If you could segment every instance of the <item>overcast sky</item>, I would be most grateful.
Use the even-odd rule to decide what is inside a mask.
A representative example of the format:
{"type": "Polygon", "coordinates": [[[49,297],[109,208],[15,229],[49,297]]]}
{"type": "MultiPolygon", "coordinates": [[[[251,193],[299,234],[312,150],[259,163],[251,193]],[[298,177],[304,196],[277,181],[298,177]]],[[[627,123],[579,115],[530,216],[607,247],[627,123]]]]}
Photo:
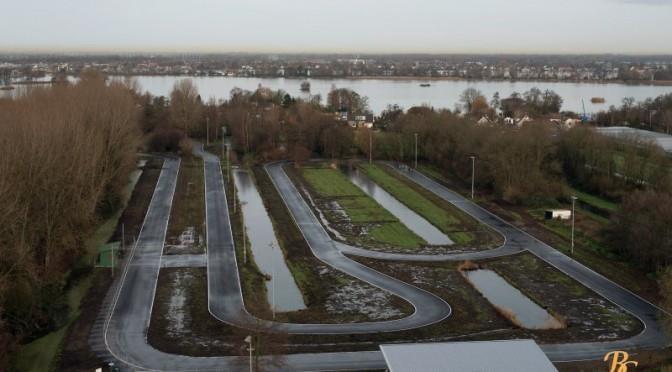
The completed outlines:
{"type": "Polygon", "coordinates": [[[404,0],[190,0],[186,1],[170,0],[5,0],[1,8],[3,16],[0,22],[0,51],[105,51],[284,52],[373,52],[478,53],[649,53],[672,54],[672,0],[404,0]]]}

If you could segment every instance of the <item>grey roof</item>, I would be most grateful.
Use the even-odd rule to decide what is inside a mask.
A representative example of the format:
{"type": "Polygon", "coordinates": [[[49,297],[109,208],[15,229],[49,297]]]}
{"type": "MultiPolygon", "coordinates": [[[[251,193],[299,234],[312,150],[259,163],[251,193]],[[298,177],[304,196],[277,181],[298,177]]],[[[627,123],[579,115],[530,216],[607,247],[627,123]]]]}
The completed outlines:
{"type": "Polygon", "coordinates": [[[457,342],[381,345],[380,347],[390,372],[528,372],[558,372],[534,340],[506,340],[500,341],[457,342]]]}
{"type": "Polygon", "coordinates": [[[628,127],[618,126],[612,127],[599,127],[595,128],[598,133],[600,133],[611,136],[625,138],[633,138],[652,141],[661,147],[665,152],[672,152],[672,135],[645,130],[628,127]]]}

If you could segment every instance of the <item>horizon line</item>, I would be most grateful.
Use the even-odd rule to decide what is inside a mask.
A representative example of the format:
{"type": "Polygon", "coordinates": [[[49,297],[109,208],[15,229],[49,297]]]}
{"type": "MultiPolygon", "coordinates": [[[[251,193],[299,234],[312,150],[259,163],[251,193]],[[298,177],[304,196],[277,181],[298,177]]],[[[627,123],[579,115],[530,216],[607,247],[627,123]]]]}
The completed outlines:
{"type": "Polygon", "coordinates": [[[408,56],[412,55],[431,56],[622,56],[645,57],[672,57],[672,52],[580,52],[540,51],[518,52],[489,52],[483,51],[479,52],[457,51],[446,52],[414,51],[288,51],[266,51],[262,50],[236,51],[184,50],[139,50],[129,49],[107,50],[103,49],[97,50],[75,49],[67,50],[8,48],[0,48],[0,55],[53,55],[72,56],[76,55],[93,56],[128,55],[182,55],[186,54],[195,55],[313,55],[321,56],[340,55],[381,56],[408,56]]]}

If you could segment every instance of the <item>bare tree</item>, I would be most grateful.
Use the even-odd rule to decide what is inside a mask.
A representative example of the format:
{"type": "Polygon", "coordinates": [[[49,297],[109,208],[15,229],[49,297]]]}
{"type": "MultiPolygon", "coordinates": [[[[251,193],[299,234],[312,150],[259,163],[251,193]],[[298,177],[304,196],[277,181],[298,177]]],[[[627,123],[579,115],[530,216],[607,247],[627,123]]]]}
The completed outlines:
{"type": "Polygon", "coordinates": [[[464,109],[469,114],[472,110],[473,103],[475,102],[478,97],[484,97],[481,91],[475,88],[466,88],[460,96],[460,102],[462,102],[464,109]]]}
{"type": "Polygon", "coordinates": [[[176,126],[183,129],[186,134],[191,134],[201,117],[202,103],[196,87],[191,79],[183,79],[176,82],[170,95],[170,105],[172,118],[176,126]]]}
{"type": "Polygon", "coordinates": [[[140,139],[139,112],[135,94],[121,82],[106,82],[102,76],[92,72],[84,72],[76,85],[56,85],[50,88],[37,88],[25,95],[14,100],[0,102],[0,202],[2,206],[0,217],[0,302],[5,318],[12,320],[4,325],[11,334],[20,337],[34,332],[47,330],[59,324],[59,317],[67,307],[62,296],[65,275],[83,252],[85,239],[91,232],[97,221],[110,215],[119,205],[120,195],[135,164],[135,155],[140,139]]]}

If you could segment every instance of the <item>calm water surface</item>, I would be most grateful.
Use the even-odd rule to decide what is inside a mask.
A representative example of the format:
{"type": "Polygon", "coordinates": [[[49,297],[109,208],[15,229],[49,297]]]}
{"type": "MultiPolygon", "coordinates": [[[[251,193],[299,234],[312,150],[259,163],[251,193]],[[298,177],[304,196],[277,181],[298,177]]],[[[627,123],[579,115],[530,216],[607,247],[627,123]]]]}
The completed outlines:
{"type": "Polygon", "coordinates": [[[252,251],[256,264],[263,273],[271,276],[271,280],[266,282],[266,286],[269,304],[273,304],[273,292],[275,289],[275,309],[278,313],[305,309],[305,304],[301,293],[296,284],[292,275],[287,266],[282,252],[275,236],[272,223],[263,204],[261,197],[251,176],[246,170],[237,169],[233,171],[238,198],[242,205],[244,221],[249,239],[248,246],[252,251]]]}
{"type": "Polygon", "coordinates": [[[350,181],[361,189],[392,214],[399,219],[399,221],[424,240],[431,245],[449,245],[453,244],[452,240],[437,228],[391,195],[369,178],[360,173],[359,169],[342,168],[350,180],[350,181]]]}
{"type": "MultiPolygon", "coordinates": [[[[311,94],[320,94],[324,102],[332,87],[353,89],[361,95],[368,97],[371,108],[377,115],[390,104],[397,104],[406,109],[417,105],[426,104],[439,108],[453,109],[459,102],[460,93],[471,86],[482,91],[488,99],[497,91],[503,99],[514,92],[522,93],[533,87],[537,87],[543,90],[552,89],[564,98],[563,110],[582,112],[582,99],[585,103],[587,113],[608,109],[610,105],[620,105],[623,97],[634,97],[637,101],[667,93],[672,93],[672,86],[635,85],[615,84],[552,82],[467,81],[458,81],[444,80],[430,81],[431,87],[419,87],[424,80],[345,79],[308,79],[311,84],[311,94]],[[593,97],[602,97],[606,99],[606,104],[593,104],[589,101],[593,97]]],[[[266,78],[210,77],[191,77],[203,98],[228,99],[232,88],[237,87],[252,91],[260,85],[276,90],[281,89],[294,96],[306,97],[310,94],[300,92],[301,79],[266,78]]],[[[185,77],[155,76],[139,76],[137,79],[142,88],[155,95],[168,95],[176,81],[185,77]]]]}
{"type": "MultiPolygon", "coordinates": [[[[324,101],[332,87],[349,88],[368,98],[370,107],[377,115],[390,104],[396,104],[405,109],[415,106],[425,104],[438,108],[446,108],[453,109],[459,102],[459,96],[467,88],[471,87],[481,90],[489,100],[496,91],[502,99],[514,92],[522,93],[533,87],[554,90],[564,98],[563,110],[583,112],[582,99],[588,113],[606,110],[611,105],[620,105],[623,98],[632,97],[639,101],[666,93],[672,93],[672,86],[634,85],[611,83],[531,82],[438,80],[430,81],[431,87],[419,87],[425,80],[349,79],[307,79],[311,84],[311,93],[305,93],[300,90],[301,79],[268,78],[152,76],[136,76],[142,89],[156,95],[168,96],[175,82],[182,79],[189,78],[193,80],[204,100],[211,98],[220,99],[229,99],[231,89],[236,87],[248,90],[255,90],[260,85],[276,90],[281,89],[294,96],[305,97],[319,94],[324,101]],[[593,97],[603,97],[607,101],[603,104],[594,104],[589,101],[593,97]]],[[[0,91],[0,96],[10,96],[26,90],[25,86],[13,91],[0,91]]]]}
{"type": "Polygon", "coordinates": [[[545,310],[531,300],[520,291],[512,286],[492,270],[480,270],[464,271],[463,274],[492,304],[498,307],[512,312],[522,327],[530,329],[548,329],[561,328],[560,322],[545,310]]]}

